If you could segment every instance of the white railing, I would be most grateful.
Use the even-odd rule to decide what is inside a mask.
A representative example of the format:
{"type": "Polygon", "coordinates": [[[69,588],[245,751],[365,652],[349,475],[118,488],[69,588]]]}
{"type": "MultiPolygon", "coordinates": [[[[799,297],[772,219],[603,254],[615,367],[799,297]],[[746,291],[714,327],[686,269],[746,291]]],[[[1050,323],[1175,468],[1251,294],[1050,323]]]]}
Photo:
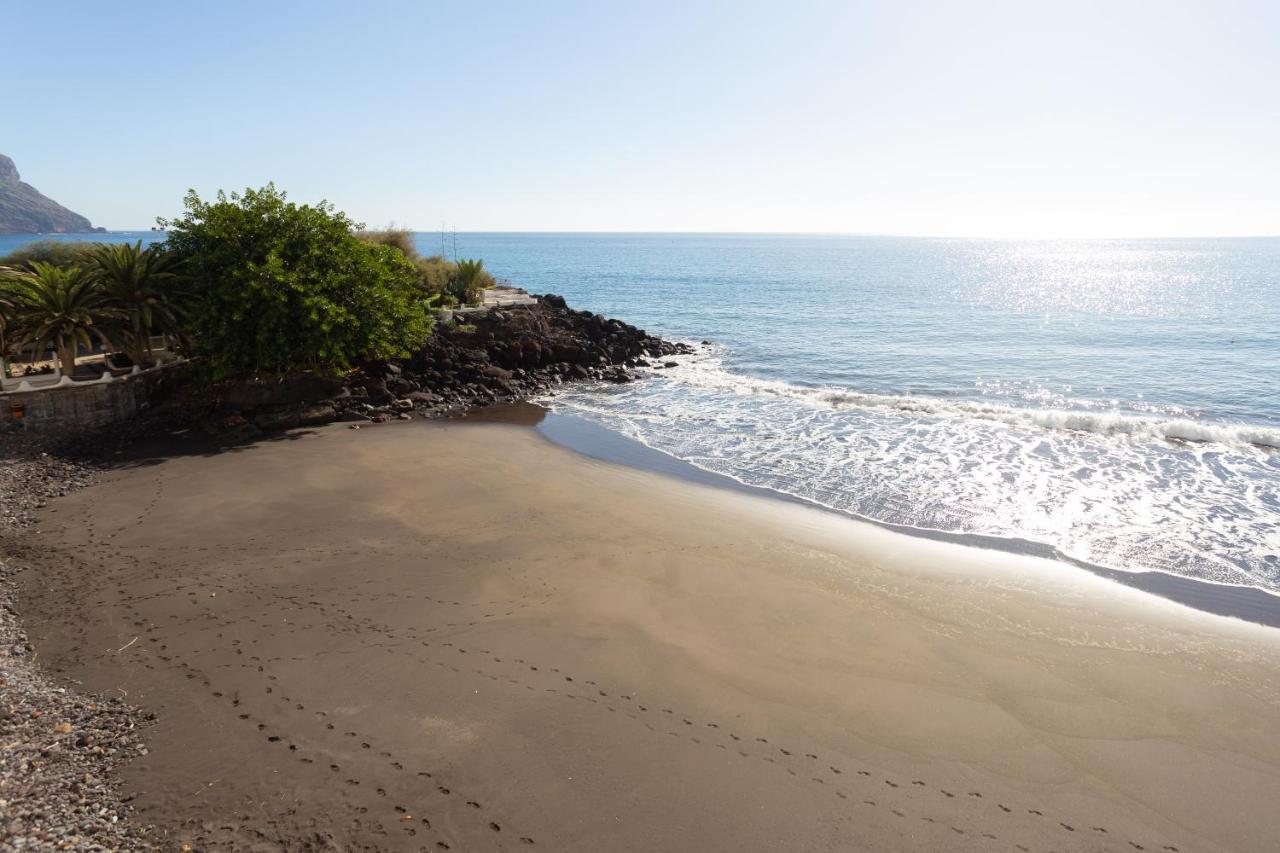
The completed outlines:
{"type": "Polygon", "coordinates": [[[92,379],[76,380],[64,374],[60,368],[55,368],[53,373],[18,377],[14,378],[0,377],[0,394],[14,394],[74,387],[84,387],[126,380],[136,376],[160,370],[186,360],[176,355],[170,359],[158,360],[157,364],[144,370],[135,364],[127,373],[117,376],[112,372],[123,368],[113,368],[108,358],[104,360],[104,369],[100,377],[92,379]]]}
{"type": "Polygon", "coordinates": [[[69,378],[64,376],[60,369],[55,368],[52,374],[40,374],[15,378],[0,377],[0,390],[7,392],[24,392],[62,386],[64,381],[69,382],[69,378]]]}

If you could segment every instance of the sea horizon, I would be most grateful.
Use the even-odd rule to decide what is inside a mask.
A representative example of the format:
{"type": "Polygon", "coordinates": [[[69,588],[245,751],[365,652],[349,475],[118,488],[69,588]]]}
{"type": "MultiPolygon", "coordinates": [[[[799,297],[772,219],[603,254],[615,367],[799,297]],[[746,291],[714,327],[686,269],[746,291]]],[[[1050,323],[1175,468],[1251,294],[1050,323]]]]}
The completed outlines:
{"type": "MultiPolygon", "coordinates": [[[[650,236],[805,237],[891,238],[933,240],[1052,242],[1075,242],[1176,241],[1280,239],[1280,234],[1263,233],[1233,234],[1066,235],[1002,235],[928,234],[863,231],[744,231],[722,230],[617,230],[467,229],[447,230],[404,227],[405,231],[416,235],[447,234],[554,236],[558,235],[607,236],[650,236]]],[[[18,246],[44,239],[92,241],[105,235],[120,236],[164,235],[165,230],[145,228],[107,228],[102,231],[86,232],[2,233],[0,239],[18,246]]],[[[366,223],[367,228],[402,228],[397,223],[379,226],[366,223]]]]}

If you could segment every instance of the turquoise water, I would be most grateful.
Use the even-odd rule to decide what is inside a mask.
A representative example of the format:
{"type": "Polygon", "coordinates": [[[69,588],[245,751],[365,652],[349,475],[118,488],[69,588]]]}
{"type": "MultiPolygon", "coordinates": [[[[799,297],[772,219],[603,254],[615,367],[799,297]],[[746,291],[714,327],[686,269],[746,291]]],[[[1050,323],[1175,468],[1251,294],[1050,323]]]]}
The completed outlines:
{"type": "MultiPolygon", "coordinates": [[[[578,390],[547,401],[558,411],[585,417],[698,467],[864,517],[909,527],[1036,542],[1081,560],[1117,569],[1162,571],[1212,581],[1280,590],[1280,400],[1280,239],[1018,242],[869,237],[773,236],[458,234],[457,254],[482,257],[495,273],[533,291],[562,293],[571,304],[623,318],[665,335],[714,345],[650,382],[578,390]]],[[[439,235],[421,235],[421,246],[439,251],[439,235]]]]}
{"type": "MultiPolygon", "coordinates": [[[[623,318],[664,336],[713,343],[675,369],[633,385],[582,388],[546,400],[557,411],[589,419],[700,468],[878,521],[917,528],[1035,542],[1091,564],[1280,590],[1280,239],[1027,242],[831,236],[468,234],[455,235],[458,256],[484,258],[492,272],[532,291],[561,293],[575,306],[623,318]]],[[[440,251],[439,234],[420,234],[423,251],[440,251]]],[[[0,254],[17,241],[0,236],[0,254]]]]}
{"type": "Polygon", "coordinates": [[[164,239],[164,234],[159,232],[145,231],[143,232],[118,232],[75,234],[50,234],[36,235],[14,234],[0,234],[0,258],[18,248],[38,241],[122,243],[140,241],[145,245],[164,239]]]}

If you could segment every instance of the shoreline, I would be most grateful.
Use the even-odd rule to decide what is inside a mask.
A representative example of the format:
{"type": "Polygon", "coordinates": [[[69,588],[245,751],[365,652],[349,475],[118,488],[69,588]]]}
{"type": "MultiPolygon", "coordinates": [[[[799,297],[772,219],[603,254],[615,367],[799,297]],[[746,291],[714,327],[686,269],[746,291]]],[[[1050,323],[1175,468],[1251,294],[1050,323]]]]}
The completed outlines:
{"type": "Polygon", "coordinates": [[[700,486],[566,451],[528,427],[446,420],[350,432],[333,426],[215,453],[189,442],[138,455],[99,484],[49,507],[39,536],[50,553],[27,573],[27,617],[45,663],[160,713],[144,755],[123,771],[126,787],[164,842],[227,850],[321,838],[332,844],[408,851],[438,843],[477,849],[612,849],[1114,850],[1263,850],[1279,828],[1264,805],[1280,790],[1280,739],[1274,734],[1280,691],[1280,642],[1268,628],[1200,613],[1043,560],[909,537],[806,506],[700,486]]]}
{"type": "Polygon", "coordinates": [[[1260,587],[1215,582],[1154,570],[1127,570],[1110,567],[1075,558],[1053,546],[1029,540],[895,524],[829,507],[788,493],[743,482],[732,477],[707,470],[580,417],[557,412],[537,402],[497,406],[469,414],[468,418],[533,425],[551,442],[591,458],[627,465],[690,482],[800,505],[907,536],[1047,560],[1080,569],[1159,598],[1180,604],[1195,611],[1280,629],[1280,596],[1260,587]],[[513,407],[528,406],[545,410],[543,415],[511,413],[513,407]]]}

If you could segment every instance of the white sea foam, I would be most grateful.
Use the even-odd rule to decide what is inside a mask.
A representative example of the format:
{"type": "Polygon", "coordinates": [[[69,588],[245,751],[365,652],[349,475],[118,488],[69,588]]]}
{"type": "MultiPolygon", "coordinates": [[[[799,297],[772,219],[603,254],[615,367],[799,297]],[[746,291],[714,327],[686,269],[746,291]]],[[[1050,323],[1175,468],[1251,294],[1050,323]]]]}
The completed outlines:
{"type": "Polygon", "coordinates": [[[907,395],[876,395],[841,389],[807,387],[752,377],[728,371],[713,353],[680,358],[681,367],[654,372],[654,379],[629,385],[574,389],[550,400],[557,410],[585,417],[698,467],[859,516],[910,527],[1018,539],[1046,544],[1078,559],[1114,568],[1161,571],[1214,581],[1280,590],[1280,452],[1280,436],[1275,429],[1111,411],[1019,408],[1002,402],[907,395]]]}
{"type": "MultiPolygon", "coordinates": [[[[736,394],[773,396],[836,409],[853,408],[890,411],[927,417],[956,417],[1000,422],[1011,425],[1163,440],[1202,442],[1280,449],[1280,429],[1248,424],[1237,424],[1179,417],[1163,417],[1122,412],[1115,409],[1053,408],[1018,407],[997,402],[912,395],[889,395],[865,393],[850,389],[826,387],[810,387],[752,377],[725,369],[716,357],[705,356],[687,359],[683,368],[666,374],[675,381],[710,390],[736,394]]],[[[1082,405],[1099,405],[1082,400],[1082,405]]]]}
{"type": "Polygon", "coordinates": [[[907,526],[1036,542],[1090,563],[1280,589],[1280,402],[1272,377],[1280,373],[1280,241],[946,241],[903,238],[598,236],[563,238],[530,253],[540,238],[499,239],[485,258],[513,257],[522,282],[670,336],[714,337],[723,347],[676,359],[687,364],[630,385],[567,389],[551,403],[699,467],[857,515],[907,526]]]}

